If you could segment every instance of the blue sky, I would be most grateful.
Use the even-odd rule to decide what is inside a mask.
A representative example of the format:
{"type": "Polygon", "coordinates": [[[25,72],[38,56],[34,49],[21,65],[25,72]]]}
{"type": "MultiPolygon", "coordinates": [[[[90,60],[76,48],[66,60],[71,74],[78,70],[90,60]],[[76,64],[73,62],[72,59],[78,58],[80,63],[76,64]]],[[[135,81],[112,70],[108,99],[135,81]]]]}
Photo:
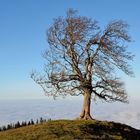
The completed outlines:
{"type": "Polygon", "coordinates": [[[104,27],[110,20],[117,19],[121,19],[126,21],[130,25],[129,32],[132,37],[134,41],[130,44],[130,49],[136,56],[133,62],[131,63],[135,74],[135,78],[130,78],[122,74],[122,78],[126,84],[126,89],[128,93],[131,98],[140,98],[139,90],[140,76],[140,54],[139,56],[140,48],[140,27],[139,29],[140,22],[139,18],[140,8],[140,1],[138,0],[88,0],[0,0],[0,99],[19,99],[26,98],[24,99],[33,98],[44,98],[43,90],[30,79],[30,75],[31,71],[35,69],[41,71],[43,68],[44,60],[41,55],[41,54],[45,49],[48,45],[46,41],[45,33],[47,29],[51,24],[53,19],[59,16],[64,16],[67,9],[69,8],[73,8],[79,11],[79,14],[90,17],[99,21],[99,26],[104,27]]]}

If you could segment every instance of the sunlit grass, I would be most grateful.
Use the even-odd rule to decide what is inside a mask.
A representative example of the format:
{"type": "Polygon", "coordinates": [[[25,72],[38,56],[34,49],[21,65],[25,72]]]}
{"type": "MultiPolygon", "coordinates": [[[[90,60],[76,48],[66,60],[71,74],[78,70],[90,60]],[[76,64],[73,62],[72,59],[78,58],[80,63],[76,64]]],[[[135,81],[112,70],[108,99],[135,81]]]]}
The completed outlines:
{"type": "Polygon", "coordinates": [[[50,121],[42,123],[43,124],[33,125],[27,126],[15,129],[8,130],[6,131],[0,132],[0,140],[58,140],[56,139],[63,140],[83,139],[90,139],[105,140],[109,139],[110,140],[121,140],[125,139],[129,140],[136,139],[140,139],[140,131],[126,125],[121,124],[112,122],[102,121],[98,121],[94,120],[90,121],[78,120],[56,120],[54,121],[50,121]]]}

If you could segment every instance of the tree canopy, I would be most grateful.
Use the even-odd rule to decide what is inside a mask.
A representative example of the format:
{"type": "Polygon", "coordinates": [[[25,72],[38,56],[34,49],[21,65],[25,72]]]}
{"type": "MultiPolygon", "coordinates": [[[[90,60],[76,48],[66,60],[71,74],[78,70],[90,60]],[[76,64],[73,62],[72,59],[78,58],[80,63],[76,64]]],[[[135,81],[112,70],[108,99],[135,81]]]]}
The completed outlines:
{"type": "Polygon", "coordinates": [[[122,20],[114,20],[108,23],[106,27],[103,29],[100,28],[97,21],[87,17],[78,15],[77,11],[70,8],[67,12],[65,17],[59,17],[54,20],[52,25],[47,31],[47,40],[49,45],[43,56],[46,60],[45,69],[45,75],[41,76],[33,72],[31,76],[35,81],[38,84],[42,87],[46,95],[55,97],[60,96],[65,96],[69,95],[73,96],[84,95],[90,94],[89,101],[94,95],[95,96],[106,101],[116,101],[127,102],[127,95],[124,88],[124,84],[121,80],[116,73],[118,69],[122,71],[127,75],[132,76],[133,73],[129,64],[129,61],[133,59],[133,55],[127,51],[127,46],[130,41],[131,43],[131,38],[128,34],[128,24],[122,20]]]}

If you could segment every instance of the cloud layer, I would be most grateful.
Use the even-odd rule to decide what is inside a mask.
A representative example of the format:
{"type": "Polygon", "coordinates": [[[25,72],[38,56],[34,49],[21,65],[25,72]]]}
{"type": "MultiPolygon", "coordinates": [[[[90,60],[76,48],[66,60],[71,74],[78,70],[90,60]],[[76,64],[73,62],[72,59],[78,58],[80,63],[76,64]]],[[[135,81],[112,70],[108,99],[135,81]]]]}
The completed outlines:
{"type": "MultiPolygon", "coordinates": [[[[51,118],[52,119],[75,119],[79,115],[81,108],[82,104],[82,100],[74,99],[70,98],[72,99],[56,100],[50,100],[46,99],[38,100],[27,100],[7,101],[1,101],[0,104],[0,126],[5,125],[9,123],[13,123],[18,121],[22,121],[26,120],[27,121],[31,119],[32,117],[35,121],[38,118],[42,117],[47,119],[51,118]]],[[[96,103],[98,104],[92,103],[91,110],[92,114],[95,119],[102,120],[114,121],[127,124],[138,129],[140,129],[140,112],[139,108],[140,104],[138,100],[133,100],[130,104],[114,103],[96,103]]]]}

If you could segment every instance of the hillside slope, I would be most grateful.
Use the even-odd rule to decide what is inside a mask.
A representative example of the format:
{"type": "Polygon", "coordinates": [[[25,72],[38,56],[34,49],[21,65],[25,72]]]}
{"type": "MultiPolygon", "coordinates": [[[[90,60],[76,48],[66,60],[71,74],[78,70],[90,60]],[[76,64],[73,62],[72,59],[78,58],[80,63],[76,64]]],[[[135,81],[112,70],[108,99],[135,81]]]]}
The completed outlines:
{"type": "Polygon", "coordinates": [[[137,130],[129,126],[123,124],[111,122],[103,121],[99,121],[95,120],[91,121],[75,120],[58,120],[54,121],[49,121],[41,124],[28,126],[15,129],[8,130],[6,131],[0,132],[0,140],[58,140],[56,139],[63,140],[88,140],[92,139],[95,140],[140,140],[140,130],[137,130]]]}

